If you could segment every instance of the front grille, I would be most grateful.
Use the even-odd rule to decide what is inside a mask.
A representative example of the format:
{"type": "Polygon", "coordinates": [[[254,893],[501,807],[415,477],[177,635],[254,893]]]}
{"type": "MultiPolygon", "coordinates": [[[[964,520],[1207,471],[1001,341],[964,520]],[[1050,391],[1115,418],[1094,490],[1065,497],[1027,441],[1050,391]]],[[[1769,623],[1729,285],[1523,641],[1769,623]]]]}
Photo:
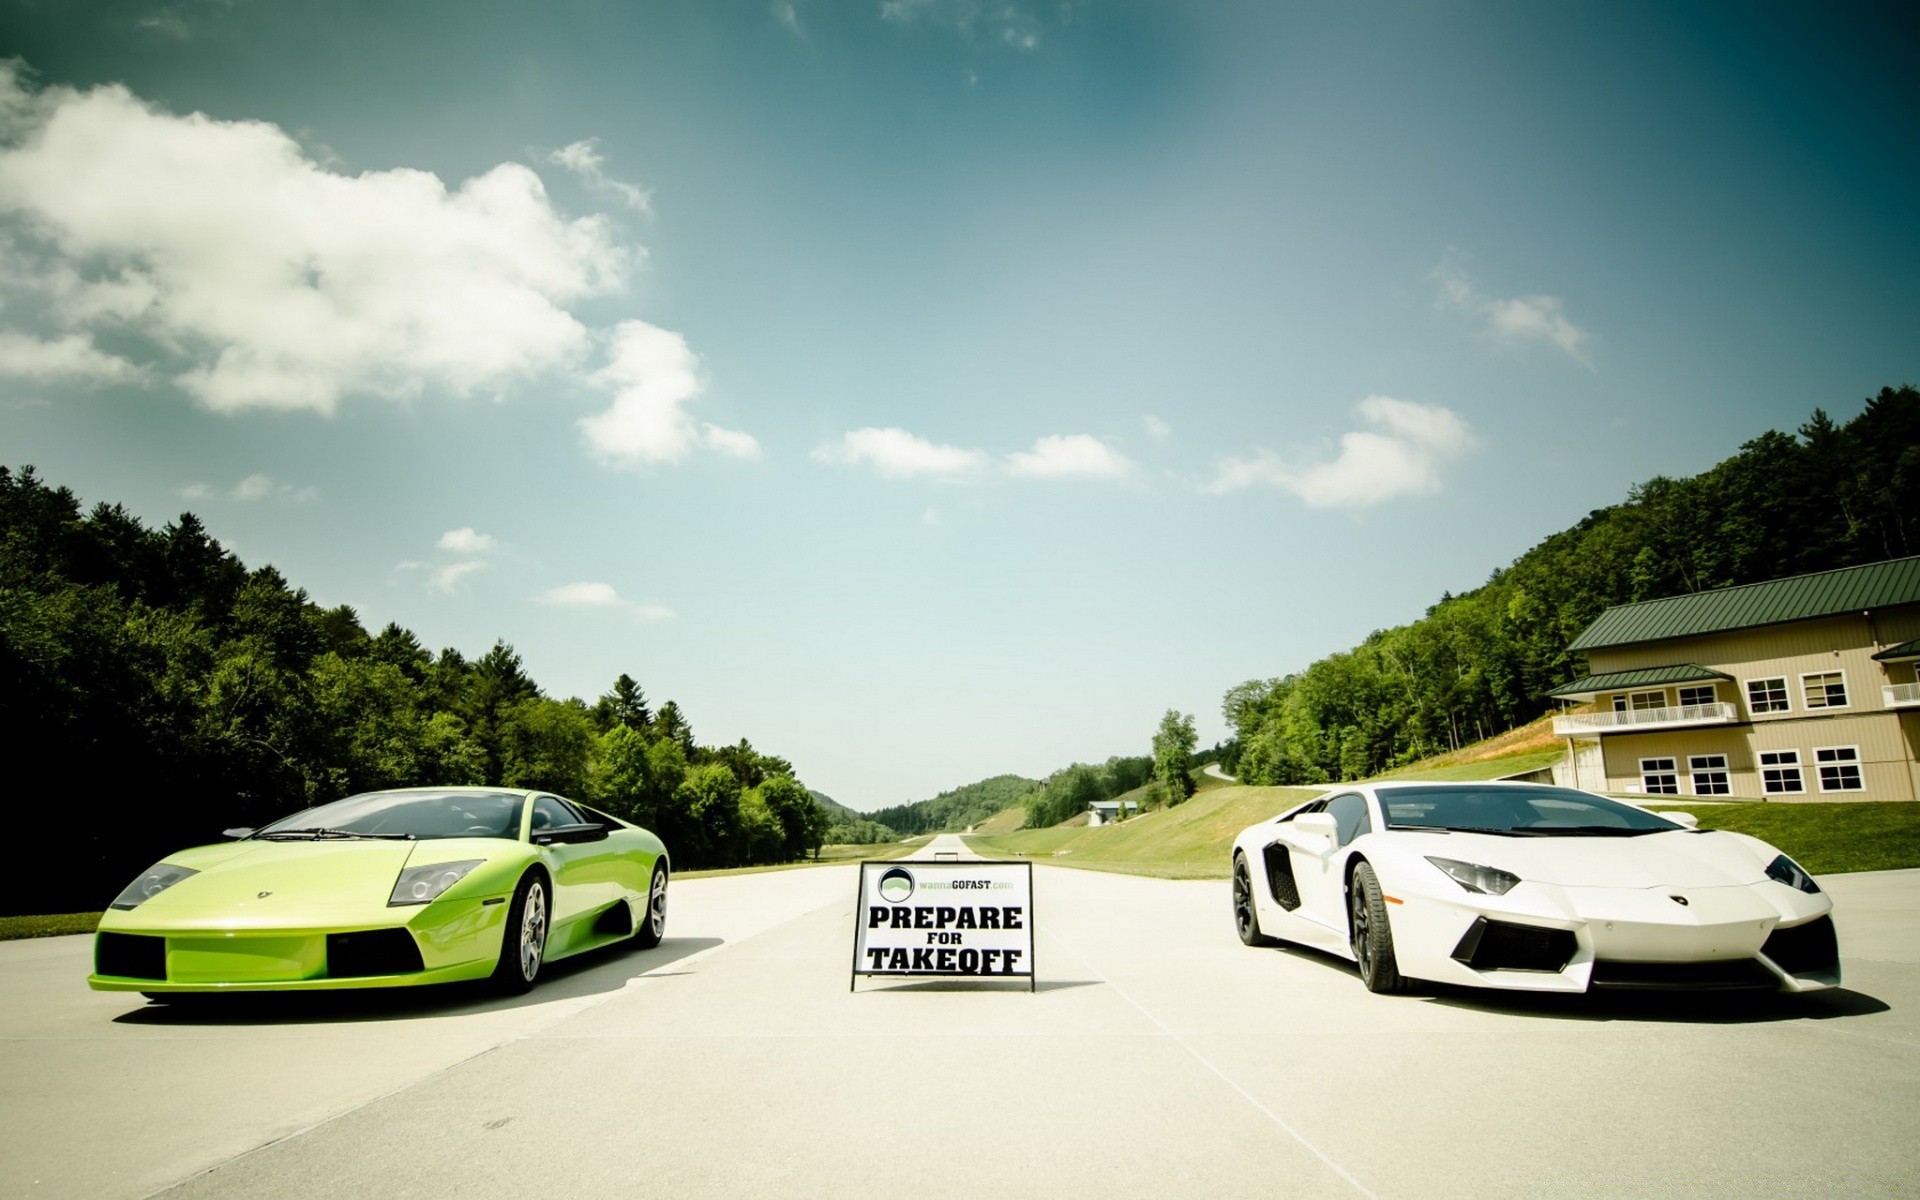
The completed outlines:
{"type": "Polygon", "coordinates": [[[95,964],[96,973],[103,976],[157,980],[167,979],[165,937],[106,932],[99,932],[96,937],[95,964]]]}
{"type": "Polygon", "coordinates": [[[1590,982],[1591,988],[1678,990],[1778,989],[1780,981],[1755,959],[1691,963],[1595,961],[1590,982]]]}
{"type": "Polygon", "coordinates": [[[418,946],[408,930],[394,928],[327,935],[327,975],[331,978],[366,977],[404,974],[422,971],[425,966],[418,946]]]}
{"type": "Polygon", "coordinates": [[[1822,916],[1813,921],[1787,928],[1776,928],[1764,944],[1761,952],[1784,971],[1793,975],[1831,973],[1838,968],[1838,953],[1836,933],[1830,916],[1822,916]]]}
{"type": "Polygon", "coordinates": [[[1556,972],[1563,971],[1576,949],[1576,937],[1571,931],[1516,924],[1481,917],[1475,920],[1456,947],[1451,957],[1474,970],[1514,970],[1556,972]]]}

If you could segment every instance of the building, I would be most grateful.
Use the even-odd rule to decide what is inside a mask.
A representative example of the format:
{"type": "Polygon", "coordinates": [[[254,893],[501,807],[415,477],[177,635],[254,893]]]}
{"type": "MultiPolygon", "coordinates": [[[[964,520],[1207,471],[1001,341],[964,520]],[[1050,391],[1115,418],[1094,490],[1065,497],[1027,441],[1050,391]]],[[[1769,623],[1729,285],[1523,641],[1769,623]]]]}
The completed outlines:
{"type": "Polygon", "coordinates": [[[1555,717],[1554,730],[1570,742],[1565,782],[1592,789],[1637,794],[1788,800],[1920,800],[1920,679],[1920,556],[1902,559],[1626,605],[1604,611],[1569,647],[1588,656],[1588,674],[1548,694],[1581,706],[1555,717]]]}
{"type": "Polygon", "coordinates": [[[1139,805],[1137,801],[1106,800],[1090,802],[1088,810],[1089,814],[1089,825],[1098,826],[1115,823],[1139,812],[1139,805]]]}

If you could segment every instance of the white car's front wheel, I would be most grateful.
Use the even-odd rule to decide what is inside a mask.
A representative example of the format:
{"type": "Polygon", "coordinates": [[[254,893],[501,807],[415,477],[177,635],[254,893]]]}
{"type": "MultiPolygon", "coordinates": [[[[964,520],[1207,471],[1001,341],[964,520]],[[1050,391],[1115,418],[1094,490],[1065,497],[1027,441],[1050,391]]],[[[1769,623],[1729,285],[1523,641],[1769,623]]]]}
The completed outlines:
{"type": "Polygon", "coordinates": [[[1363,861],[1356,866],[1349,892],[1350,944],[1363,982],[1370,991],[1378,993],[1399,993],[1411,990],[1411,982],[1398,972],[1383,893],[1371,865],[1363,861]]]}
{"type": "Polygon", "coordinates": [[[1272,945],[1272,940],[1261,933],[1253,895],[1249,868],[1244,854],[1236,852],[1233,859],[1232,887],[1233,911],[1236,930],[1241,941],[1248,946],[1272,945]]]}

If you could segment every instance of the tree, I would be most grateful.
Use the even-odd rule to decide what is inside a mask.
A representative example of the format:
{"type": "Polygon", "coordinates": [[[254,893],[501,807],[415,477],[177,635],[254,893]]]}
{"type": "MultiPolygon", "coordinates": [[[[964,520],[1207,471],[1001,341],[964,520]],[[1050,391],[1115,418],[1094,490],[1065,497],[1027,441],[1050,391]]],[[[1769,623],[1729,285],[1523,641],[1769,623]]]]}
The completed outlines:
{"type": "Polygon", "coordinates": [[[594,711],[596,724],[603,732],[618,725],[637,732],[646,732],[652,721],[652,715],[648,707],[645,695],[639,684],[629,674],[623,673],[618,676],[611,691],[599,698],[594,711]]]}
{"type": "Polygon", "coordinates": [[[1151,744],[1155,778],[1160,784],[1169,803],[1178,804],[1192,794],[1195,786],[1191,778],[1192,754],[1197,742],[1197,734],[1193,717],[1169,708],[1164,715],[1151,744]]]}

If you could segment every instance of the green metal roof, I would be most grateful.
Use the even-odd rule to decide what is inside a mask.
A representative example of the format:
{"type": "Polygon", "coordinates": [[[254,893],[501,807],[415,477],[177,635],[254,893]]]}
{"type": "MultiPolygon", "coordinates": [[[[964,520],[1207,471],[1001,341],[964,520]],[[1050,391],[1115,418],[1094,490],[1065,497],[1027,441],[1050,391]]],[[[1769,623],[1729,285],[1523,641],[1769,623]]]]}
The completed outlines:
{"type": "Polygon", "coordinates": [[[1914,639],[1896,645],[1879,652],[1872,656],[1876,661],[1897,661],[1909,659],[1920,659],[1920,639],[1914,639]]]}
{"type": "Polygon", "coordinates": [[[1589,695],[1638,688],[1712,680],[1730,681],[1733,677],[1695,664],[1674,665],[1587,676],[1548,691],[1549,697],[1589,695]]]}
{"type": "Polygon", "coordinates": [[[1570,645],[1569,650],[1579,651],[1708,634],[1920,602],[1920,555],[1859,566],[1624,605],[1609,608],[1570,645]]]}

